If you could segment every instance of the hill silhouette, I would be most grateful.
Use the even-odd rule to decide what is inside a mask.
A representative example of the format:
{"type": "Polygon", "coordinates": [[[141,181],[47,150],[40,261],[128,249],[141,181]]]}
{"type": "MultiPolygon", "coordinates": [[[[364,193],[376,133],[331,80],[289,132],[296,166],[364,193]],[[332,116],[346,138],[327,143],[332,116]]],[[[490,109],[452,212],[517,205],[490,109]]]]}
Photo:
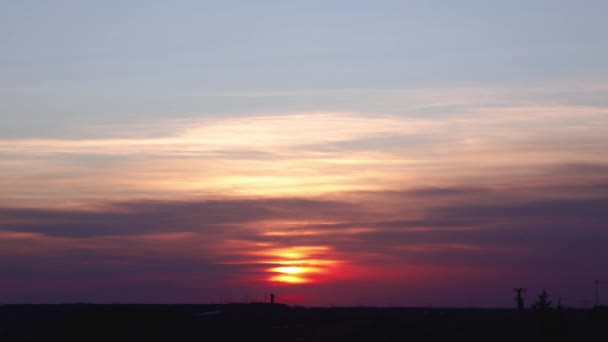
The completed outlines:
{"type": "Polygon", "coordinates": [[[472,341],[538,341],[550,336],[552,340],[566,341],[603,340],[606,336],[607,311],[604,307],[593,310],[564,309],[559,334],[547,333],[541,328],[534,312],[529,310],[522,313],[514,309],[387,308],[365,307],[337,308],[306,308],[275,304],[254,303],[248,304],[195,305],[103,305],[83,304],[47,305],[0,305],[0,341],[165,341],[246,340],[275,341],[442,341],[449,339],[472,341]]]}

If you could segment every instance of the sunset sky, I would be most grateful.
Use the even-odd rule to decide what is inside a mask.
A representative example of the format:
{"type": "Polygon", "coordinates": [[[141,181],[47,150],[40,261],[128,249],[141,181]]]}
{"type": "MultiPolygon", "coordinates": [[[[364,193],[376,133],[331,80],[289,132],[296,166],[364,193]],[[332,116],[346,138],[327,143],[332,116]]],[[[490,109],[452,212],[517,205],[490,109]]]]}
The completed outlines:
{"type": "Polygon", "coordinates": [[[0,303],[92,302],[97,303],[213,303],[261,298],[267,293],[300,305],[448,306],[514,307],[513,287],[527,287],[529,305],[543,288],[569,306],[591,306],[595,299],[594,280],[600,280],[600,302],[608,302],[608,1],[314,1],[40,1],[0,1],[0,303]]]}

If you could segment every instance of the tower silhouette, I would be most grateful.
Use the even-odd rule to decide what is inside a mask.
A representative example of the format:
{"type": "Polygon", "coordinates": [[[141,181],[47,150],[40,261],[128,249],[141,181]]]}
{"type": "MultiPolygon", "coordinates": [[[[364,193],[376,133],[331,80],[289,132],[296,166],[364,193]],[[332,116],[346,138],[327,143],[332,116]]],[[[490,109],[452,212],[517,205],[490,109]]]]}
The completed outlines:
{"type": "Polygon", "coordinates": [[[525,289],[523,288],[514,288],[515,293],[516,291],[516,296],[515,300],[517,303],[517,308],[520,312],[524,310],[524,301],[523,294],[525,293],[525,289]]]}

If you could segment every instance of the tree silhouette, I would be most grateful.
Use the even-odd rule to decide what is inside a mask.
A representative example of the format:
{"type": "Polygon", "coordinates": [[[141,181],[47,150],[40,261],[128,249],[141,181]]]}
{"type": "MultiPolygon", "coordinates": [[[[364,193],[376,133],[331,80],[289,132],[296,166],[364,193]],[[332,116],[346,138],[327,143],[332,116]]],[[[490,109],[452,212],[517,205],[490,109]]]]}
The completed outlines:
{"type": "Polygon", "coordinates": [[[561,319],[559,313],[552,307],[552,303],[549,298],[549,295],[544,288],[538,296],[537,301],[533,304],[532,309],[534,310],[538,325],[539,341],[557,341],[562,340],[567,337],[568,334],[565,320],[561,319]]]}
{"type": "Polygon", "coordinates": [[[532,308],[537,311],[544,312],[551,311],[552,309],[551,305],[552,303],[549,299],[549,295],[545,289],[543,289],[541,293],[538,296],[537,302],[533,304],[532,308]]]}

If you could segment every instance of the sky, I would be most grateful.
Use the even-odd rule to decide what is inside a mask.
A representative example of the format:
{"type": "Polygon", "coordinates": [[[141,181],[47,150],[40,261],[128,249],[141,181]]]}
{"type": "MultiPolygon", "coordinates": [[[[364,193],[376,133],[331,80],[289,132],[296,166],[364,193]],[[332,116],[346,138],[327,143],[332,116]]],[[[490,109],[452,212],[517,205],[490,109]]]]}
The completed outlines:
{"type": "Polygon", "coordinates": [[[599,303],[608,303],[608,61],[606,1],[264,1],[21,1],[1,0],[0,15],[0,303],[218,303],[263,300],[265,293],[304,306],[404,306],[515,307],[513,287],[526,287],[528,305],[543,288],[567,306],[588,307],[595,302],[594,280],[599,280],[599,303]]]}

